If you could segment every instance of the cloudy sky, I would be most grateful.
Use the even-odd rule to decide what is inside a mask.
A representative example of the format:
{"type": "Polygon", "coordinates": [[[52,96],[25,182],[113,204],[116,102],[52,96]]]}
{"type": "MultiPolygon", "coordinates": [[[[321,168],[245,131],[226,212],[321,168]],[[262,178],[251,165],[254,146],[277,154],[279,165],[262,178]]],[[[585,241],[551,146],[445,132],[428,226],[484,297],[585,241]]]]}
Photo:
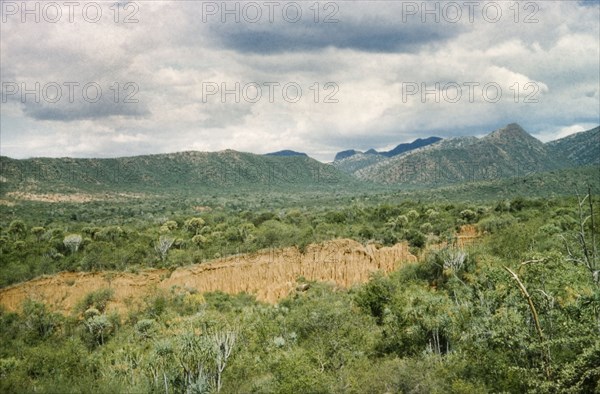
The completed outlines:
{"type": "Polygon", "coordinates": [[[1,1],[0,35],[2,96],[0,130],[0,154],[17,158],[40,156],[110,157],[189,150],[212,151],[230,149],[260,153],[289,149],[302,151],[321,161],[332,161],[335,152],[345,149],[389,148],[424,136],[482,135],[515,121],[544,142],[600,124],[600,30],[599,1],[479,2],[427,2],[393,1],[204,2],[198,1],[78,2],[72,4],[29,1],[25,11],[20,1],[1,1]]]}

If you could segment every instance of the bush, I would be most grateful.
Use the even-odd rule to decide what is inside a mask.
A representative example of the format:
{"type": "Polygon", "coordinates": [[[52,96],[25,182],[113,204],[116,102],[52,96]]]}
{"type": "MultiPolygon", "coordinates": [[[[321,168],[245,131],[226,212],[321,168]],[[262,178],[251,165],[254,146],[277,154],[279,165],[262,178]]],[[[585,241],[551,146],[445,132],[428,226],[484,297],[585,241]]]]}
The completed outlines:
{"type": "Polygon", "coordinates": [[[368,240],[373,238],[375,232],[373,228],[369,226],[364,225],[359,229],[358,234],[361,238],[368,240]]]}
{"type": "Polygon", "coordinates": [[[64,246],[73,254],[73,253],[77,252],[82,241],[82,239],[81,235],[77,234],[70,234],[65,237],[63,241],[64,246]]]}
{"type": "Polygon", "coordinates": [[[198,234],[200,231],[204,226],[205,222],[202,218],[196,217],[197,218],[192,218],[187,220],[184,225],[185,229],[189,232],[194,235],[198,234]]]}
{"type": "Polygon", "coordinates": [[[472,223],[475,219],[477,216],[476,212],[473,211],[469,209],[466,209],[460,212],[460,217],[468,223],[472,223]]]}
{"type": "Polygon", "coordinates": [[[371,277],[370,281],[359,290],[355,297],[355,302],[365,311],[373,316],[377,319],[378,324],[382,323],[384,310],[391,300],[393,294],[394,288],[390,280],[382,275],[380,274],[375,274],[371,277]]]}
{"type": "Polygon", "coordinates": [[[142,319],[135,324],[134,328],[138,336],[143,339],[151,339],[156,332],[156,321],[153,319],[142,319]]]}
{"type": "Polygon", "coordinates": [[[193,237],[192,240],[193,243],[200,248],[202,248],[207,242],[208,241],[206,237],[202,235],[198,234],[193,237]]]}
{"type": "Polygon", "coordinates": [[[100,313],[104,312],[108,303],[114,295],[114,290],[110,288],[106,288],[90,292],[80,301],[76,307],[76,311],[80,313],[84,313],[87,309],[93,308],[97,309],[100,313]]]}
{"type": "Polygon", "coordinates": [[[485,218],[479,221],[477,225],[480,231],[489,233],[494,234],[500,230],[510,226],[516,223],[516,219],[510,214],[506,214],[501,216],[493,216],[485,218]]]}
{"type": "Polygon", "coordinates": [[[406,238],[408,241],[410,246],[417,248],[422,248],[425,246],[426,242],[426,236],[422,233],[419,231],[415,230],[411,230],[406,234],[406,238]]]}
{"type": "Polygon", "coordinates": [[[430,233],[433,231],[433,227],[430,222],[429,224],[428,222],[423,224],[420,227],[421,232],[426,233],[430,233]]]}
{"type": "Polygon", "coordinates": [[[417,210],[411,209],[413,210],[408,211],[406,215],[412,222],[420,217],[420,215],[417,210]]]}
{"type": "Polygon", "coordinates": [[[31,300],[27,300],[23,305],[24,327],[25,331],[29,334],[29,338],[36,340],[45,339],[51,335],[55,331],[59,324],[60,320],[60,316],[48,311],[45,304],[31,300]]]}
{"type": "Polygon", "coordinates": [[[86,330],[83,336],[90,347],[93,348],[98,345],[104,345],[105,341],[108,339],[114,334],[116,327],[114,323],[114,319],[104,314],[94,314],[84,320],[83,324],[86,330]]]}
{"type": "Polygon", "coordinates": [[[27,228],[25,224],[22,220],[13,220],[10,224],[8,230],[9,233],[12,234],[15,239],[19,239],[21,237],[25,235],[27,228]]]}

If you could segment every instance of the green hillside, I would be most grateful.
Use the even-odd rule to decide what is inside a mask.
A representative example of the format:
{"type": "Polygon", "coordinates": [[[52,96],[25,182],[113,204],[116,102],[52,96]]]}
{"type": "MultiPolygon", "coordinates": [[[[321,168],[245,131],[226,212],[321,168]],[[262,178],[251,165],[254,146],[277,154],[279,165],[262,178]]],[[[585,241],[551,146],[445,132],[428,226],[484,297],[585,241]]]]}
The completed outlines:
{"type": "MultiPolygon", "coordinates": [[[[390,158],[375,154],[357,154],[330,164],[321,163],[309,157],[260,155],[229,150],[217,152],[185,152],[128,157],[99,159],[65,158],[35,158],[20,160],[0,156],[0,194],[15,191],[35,193],[113,192],[174,193],[191,193],[208,192],[220,194],[243,190],[276,192],[333,190],[337,192],[384,190],[388,187],[411,189],[429,189],[433,187],[459,185],[482,181],[490,182],[566,168],[600,163],[599,147],[600,127],[545,144],[531,136],[517,124],[511,124],[482,138],[470,137],[451,138],[390,158]]],[[[562,184],[557,184],[558,189],[562,190],[562,184]]]]}
{"type": "Polygon", "coordinates": [[[578,191],[582,193],[589,185],[596,194],[600,194],[600,166],[584,166],[580,167],[569,168],[529,174],[522,176],[503,179],[485,180],[459,183],[451,185],[441,185],[424,190],[415,186],[402,189],[394,196],[398,199],[410,199],[422,201],[471,201],[475,202],[492,201],[502,199],[511,199],[517,197],[540,198],[551,198],[561,196],[572,196],[578,191]]]}
{"type": "Polygon", "coordinates": [[[442,184],[452,184],[471,181],[501,179],[556,169],[570,167],[568,159],[553,152],[541,142],[530,135],[517,124],[510,124],[505,127],[495,131],[480,139],[473,137],[462,137],[444,140],[440,142],[365,168],[355,173],[359,179],[390,184],[417,184],[421,185],[442,184]]]}
{"type": "Polygon", "coordinates": [[[290,157],[264,156],[227,150],[219,152],[187,152],[130,157],[104,159],[36,158],[22,160],[0,157],[2,192],[21,190],[41,192],[54,191],[66,192],[73,191],[107,191],[150,192],[162,190],[193,191],[250,188],[271,188],[285,190],[299,188],[322,188],[352,186],[358,182],[330,165],[324,164],[310,158],[298,156],[290,157]]]}
{"type": "Polygon", "coordinates": [[[369,166],[388,160],[388,158],[382,155],[376,154],[357,153],[353,155],[333,162],[332,165],[341,171],[349,174],[353,174],[358,171],[369,166]]]}
{"type": "Polygon", "coordinates": [[[553,141],[547,143],[548,148],[557,156],[565,156],[575,165],[581,165],[600,164],[600,126],[586,131],[578,133],[553,141]]]}

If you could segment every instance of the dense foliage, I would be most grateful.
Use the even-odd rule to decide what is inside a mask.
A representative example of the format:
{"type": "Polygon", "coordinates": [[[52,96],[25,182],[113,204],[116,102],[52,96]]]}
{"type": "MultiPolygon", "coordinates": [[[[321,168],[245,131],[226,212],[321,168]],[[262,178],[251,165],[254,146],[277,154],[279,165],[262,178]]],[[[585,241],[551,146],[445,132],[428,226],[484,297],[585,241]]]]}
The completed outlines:
{"type": "Polygon", "coordinates": [[[488,392],[600,392],[600,288],[599,277],[600,205],[597,198],[515,198],[481,203],[459,202],[433,203],[373,195],[262,201],[256,197],[193,199],[144,199],[134,202],[66,204],[24,203],[3,209],[0,274],[2,286],[60,270],[129,270],[144,267],[175,267],[237,252],[308,243],[338,237],[389,244],[406,239],[421,259],[387,276],[375,274],[367,284],[343,291],[321,283],[309,283],[276,305],[262,304],[249,295],[199,294],[195,289],[174,287],[144,300],[146,305],[118,313],[107,307],[113,294],[110,288],[89,293],[67,317],[51,312],[45,305],[29,299],[18,314],[0,310],[0,392],[119,392],[192,393],[215,392],[249,393],[488,392]],[[464,224],[474,225],[483,235],[473,244],[459,249],[453,242],[453,235],[464,224]],[[448,241],[441,250],[432,246],[448,241]]]}
{"type": "Polygon", "coordinates": [[[301,207],[273,210],[249,210],[232,207],[219,207],[204,213],[195,212],[191,209],[172,211],[159,207],[108,206],[93,202],[79,207],[62,207],[44,217],[34,216],[23,219],[13,219],[4,223],[0,232],[2,260],[0,267],[1,285],[27,280],[39,275],[66,270],[124,270],[145,267],[176,267],[236,253],[295,245],[302,247],[310,243],[338,237],[346,237],[364,241],[374,240],[389,245],[406,238],[415,248],[423,248],[427,238],[437,239],[450,237],[461,224],[472,223],[479,217],[487,215],[486,208],[461,204],[431,205],[408,203],[397,205],[382,204],[368,205],[357,202],[346,208],[330,208],[312,209],[301,207]]]}

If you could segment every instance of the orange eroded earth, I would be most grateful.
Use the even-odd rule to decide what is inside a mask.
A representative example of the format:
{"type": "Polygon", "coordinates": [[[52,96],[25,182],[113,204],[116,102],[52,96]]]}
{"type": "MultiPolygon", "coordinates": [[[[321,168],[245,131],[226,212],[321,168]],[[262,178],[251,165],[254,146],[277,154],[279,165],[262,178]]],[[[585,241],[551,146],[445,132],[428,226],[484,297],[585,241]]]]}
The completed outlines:
{"type": "Polygon", "coordinates": [[[457,246],[461,248],[466,246],[471,245],[481,236],[474,225],[463,225],[460,229],[460,231],[456,234],[457,246]]]}
{"type": "Polygon", "coordinates": [[[331,282],[337,286],[347,288],[353,285],[366,282],[372,272],[379,271],[387,273],[396,269],[403,263],[417,261],[417,257],[409,252],[407,244],[403,243],[389,247],[365,246],[350,239],[338,239],[319,244],[310,244],[303,253],[297,247],[291,247],[223,258],[212,262],[179,268],[170,273],[166,270],[148,270],[137,273],[110,272],[92,273],[74,273],[68,272],[40,278],[5,288],[0,290],[0,305],[11,311],[19,310],[24,301],[29,298],[44,302],[53,310],[63,313],[71,313],[79,301],[89,292],[109,287],[113,289],[114,295],[107,309],[122,312],[135,305],[141,305],[146,297],[160,290],[168,291],[175,286],[185,289],[194,289],[200,292],[221,291],[232,294],[243,292],[254,294],[259,300],[273,303],[295,290],[297,278],[303,277],[311,281],[331,282]]]}
{"type": "MultiPolygon", "coordinates": [[[[54,193],[33,193],[16,191],[18,192],[10,192],[5,195],[15,200],[21,200],[41,202],[58,203],[66,202],[73,203],[82,203],[94,201],[112,200],[116,198],[139,198],[143,195],[134,193],[111,193],[97,194],[75,193],[70,194],[54,193]]],[[[10,203],[10,200],[5,202],[10,203]]]]}

